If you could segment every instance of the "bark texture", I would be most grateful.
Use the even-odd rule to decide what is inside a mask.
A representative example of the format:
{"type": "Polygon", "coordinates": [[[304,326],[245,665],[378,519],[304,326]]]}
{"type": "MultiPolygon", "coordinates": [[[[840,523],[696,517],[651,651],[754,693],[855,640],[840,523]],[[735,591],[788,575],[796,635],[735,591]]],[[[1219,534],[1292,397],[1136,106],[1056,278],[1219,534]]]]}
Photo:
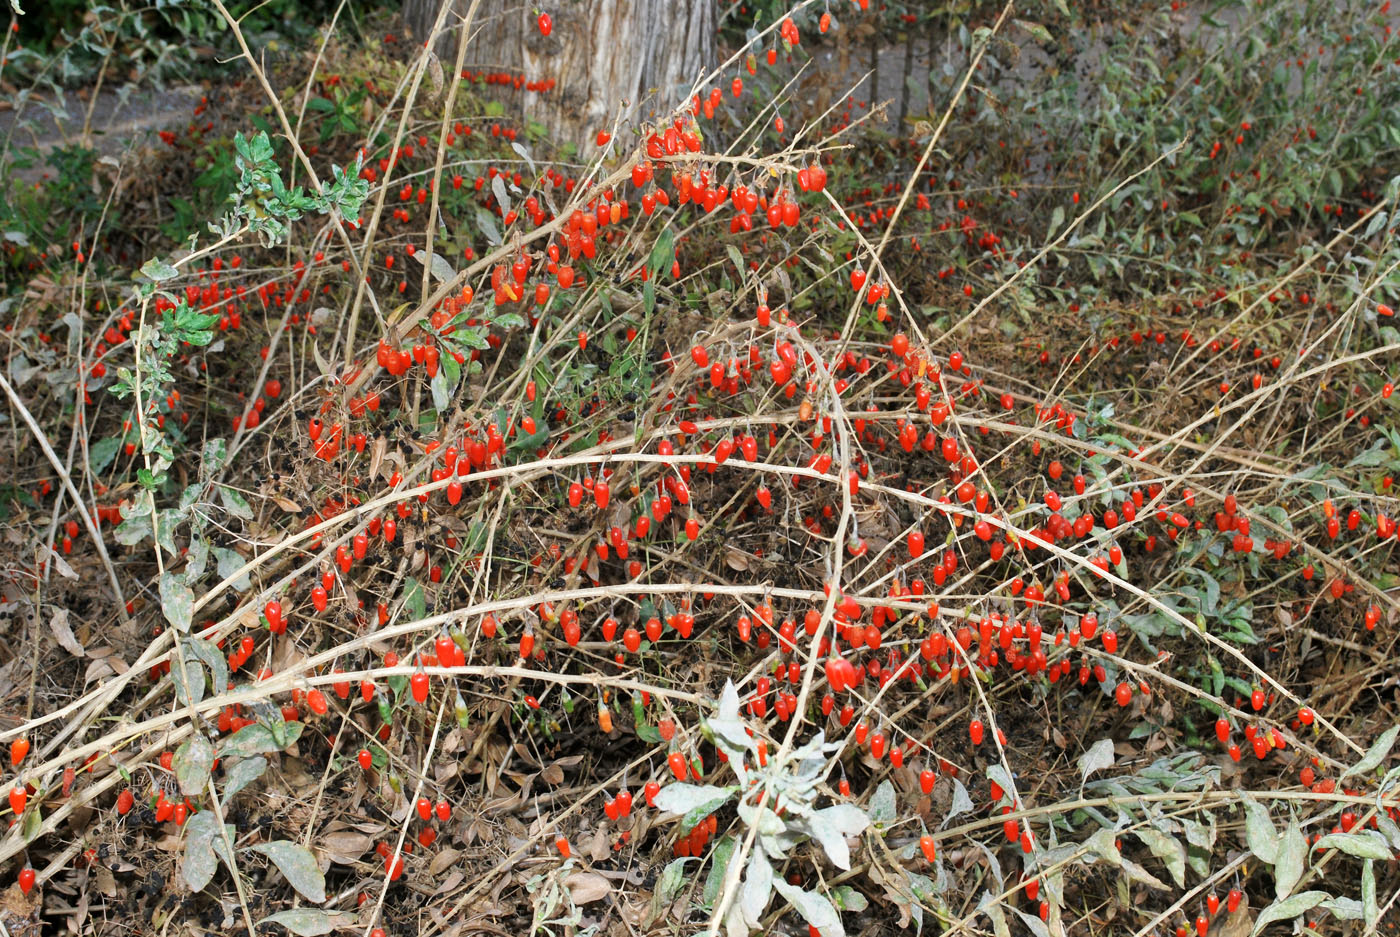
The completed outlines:
{"type": "MultiPolygon", "coordinates": [[[[482,0],[469,27],[469,43],[463,68],[476,72],[508,72],[532,82],[554,79],[557,85],[545,94],[520,88],[488,87],[508,104],[507,110],[544,125],[558,142],[572,141],[587,153],[599,129],[611,129],[619,113],[625,122],[664,114],[685,99],[693,84],[715,66],[715,4],[710,0],[529,0],[523,3],[482,0]],[[535,8],[549,13],[554,23],[550,37],[543,37],[537,27],[535,8]]],[[[448,70],[455,58],[462,20],[471,6],[470,0],[403,0],[403,18],[416,43],[425,40],[443,3],[453,4],[434,48],[448,70]]]]}

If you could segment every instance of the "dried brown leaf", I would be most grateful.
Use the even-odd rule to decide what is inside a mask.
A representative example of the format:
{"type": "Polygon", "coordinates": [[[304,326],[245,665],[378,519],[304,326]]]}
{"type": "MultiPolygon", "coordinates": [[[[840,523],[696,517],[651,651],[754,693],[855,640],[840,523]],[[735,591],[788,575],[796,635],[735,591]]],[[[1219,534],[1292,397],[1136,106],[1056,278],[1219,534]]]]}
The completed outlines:
{"type": "Polygon", "coordinates": [[[575,905],[585,905],[600,900],[608,895],[611,890],[611,886],[607,879],[596,873],[578,871],[570,874],[565,880],[565,884],[575,905]]]}

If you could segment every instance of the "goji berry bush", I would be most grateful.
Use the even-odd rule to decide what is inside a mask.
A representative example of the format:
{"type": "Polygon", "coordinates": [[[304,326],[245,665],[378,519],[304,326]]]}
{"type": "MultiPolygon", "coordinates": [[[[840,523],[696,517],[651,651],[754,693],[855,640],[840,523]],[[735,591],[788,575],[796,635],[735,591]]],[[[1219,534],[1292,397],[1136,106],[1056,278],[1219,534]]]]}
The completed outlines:
{"type": "MultiPolygon", "coordinates": [[[[1400,299],[1400,55],[1390,3],[1177,3],[1131,12],[1091,3],[721,5],[721,63],[687,92],[572,142],[519,115],[523,94],[553,95],[580,77],[451,66],[383,10],[324,31],[314,48],[269,63],[221,3],[209,7],[232,57],[187,120],[120,162],[73,143],[46,154],[5,144],[12,195],[1,208],[6,399],[0,740],[10,746],[1,921],[9,931],[452,934],[1251,934],[1388,932],[1400,918],[1397,678],[1400,299]]],[[[538,34],[568,42],[569,10],[529,9],[538,34]]],[[[83,54],[123,40],[92,29],[83,54]]]]}

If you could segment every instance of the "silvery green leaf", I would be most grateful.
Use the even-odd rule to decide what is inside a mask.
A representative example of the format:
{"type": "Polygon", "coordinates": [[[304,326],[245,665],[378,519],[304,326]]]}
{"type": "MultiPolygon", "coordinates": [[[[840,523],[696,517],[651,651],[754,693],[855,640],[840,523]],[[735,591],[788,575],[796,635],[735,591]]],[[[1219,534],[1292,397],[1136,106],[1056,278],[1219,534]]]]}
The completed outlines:
{"type": "Polygon", "coordinates": [[[731,680],[727,678],[719,699],[717,710],[720,719],[737,720],[741,718],[740,712],[741,702],[737,689],[731,680]]]}
{"type": "Polygon", "coordinates": [[[261,777],[267,767],[267,760],[260,755],[241,759],[228,768],[225,775],[223,797],[226,803],[249,784],[261,777]]]}
{"type": "Polygon", "coordinates": [[[510,212],[512,207],[512,200],[507,192],[504,180],[503,175],[498,173],[492,177],[491,184],[492,193],[496,198],[499,206],[503,214],[510,212]]]}
{"type": "Polygon", "coordinates": [[[1340,896],[1326,899],[1319,904],[1320,908],[1327,911],[1340,920],[1362,920],[1365,912],[1361,901],[1348,897],[1340,896]]]}
{"type": "Polygon", "coordinates": [[[797,777],[807,780],[815,780],[825,773],[827,762],[825,754],[827,748],[825,740],[824,731],[819,731],[816,735],[806,743],[793,752],[789,758],[798,765],[796,772],[797,777]]]}
{"type": "Polygon", "coordinates": [[[228,683],[228,669],[226,660],[214,644],[206,640],[200,639],[192,639],[184,643],[187,662],[195,659],[210,669],[210,684],[216,688],[226,687],[228,683]]]}
{"type": "Polygon", "coordinates": [[[1271,865],[1276,861],[1279,848],[1279,835],[1266,808],[1247,796],[1242,795],[1246,824],[1246,841],[1249,848],[1260,860],[1271,865]]]}
{"type": "Polygon", "coordinates": [[[304,847],[286,840],[276,840],[248,847],[250,851],[261,853],[271,859],[291,885],[303,898],[314,903],[320,903],[326,900],[325,879],[314,856],[304,847]]]}
{"type": "Polygon", "coordinates": [[[208,541],[202,537],[192,537],[187,554],[186,572],[189,577],[196,581],[202,576],[205,570],[210,549],[208,541]]]}
{"type": "Polygon", "coordinates": [[[186,512],[178,508],[169,508],[156,511],[156,521],[153,526],[157,538],[157,542],[171,557],[178,554],[174,538],[175,529],[183,520],[186,512]]]}
{"type": "Polygon", "coordinates": [[[152,535],[153,530],[150,513],[140,513],[127,516],[113,532],[114,536],[118,543],[127,546],[132,546],[137,544],[147,537],[152,535]]]}
{"type": "Polygon", "coordinates": [[[278,912],[262,919],[258,924],[270,922],[280,925],[300,937],[320,937],[331,932],[337,925],[337,919],[320,909],[302,908],[278,912]]]}
{"type": "Polygon", "coordinates": [[[830,898],[839,910],[845,911],[858,912],[866,910],[869,905],[868,899],[862,893],[847,885],[842,885],[832,890],[830,898]]]}
{"type": "MultiPolygon", "coordinates": [[[[181,866],[181,876],[194,893],[203,890],[212,879],[217,867],[217,858],[222,857],[227,861],[225,844],[212,810],[202,810],[190,817],[185,824],[185,851],[181,866]],[[215,842],[219,847],[217,857],[215,852],[215,842]]],[[[237,835],[232,825],[226,825],[225,830],[230,838],[237,835]]]]}
{"type": "Polygon", "coordinates": [[[709,785],[698,785],[682,782],[677,782],[664,786],[654,799],[654,806],[663,811],[682,815],[696,808],[716,801],[725,802],[735,791],[734,787],[721,787],[709,785]]]}
{"type": "Polygon", "coordinates": [[[1274,874],[1276,886],[1276,899],[1281,900],[1287,897],[1298,883],[1306,863],[1308,852],[1308,845],[1295,820],[1291,820],[1279,842],[1279,849],[1274,868],[1274,874]]]}
{"type": "Polygon", "coordinates": [[[186,581],[183,573],[175,573],[168,570],[160,576],[159,589],[164,617],[181,633],[189,632],[193,613],[194,595],[186,581]]]}
{"type": "Polygon", "coordinates": [[[719,717],[707,720],[705,724],[716,737],[721,742],[732,752],[739,753],[753,750],[757,743],[755,739],[749,736],[745,730],[745,724],[739,720],[732,720],[719,717]]]}
{"type": "Polygon", "coordinates": [[[1296,894],[1282,901],[1276,902],[1263,909],[1256,919],[1252,934],[1257,935],[1262,932],[1267,925],[1275,921],[1294,919],[1306,913],[1331,896],[1327,893],[1319,890],[1312,890],[1296,894]]]}
{"type": "Polygon", "coordinates": [[[1119,864],[1129,877],[1150,887],[1161,891],[1168,892],[1172,890],[1169,885],[1150,873],[1146,869],[1129,859],[1120,857],[1119,864]]]}
{"type": "Polygon", "coordinates": [[[1004,885],[1004,877],[1000,863],[995,852],[980,841],[975,841],[986,862],[990,881],[994,886],[997,893],[1002,892],[1004,885]]]}
{"type": "Polygon", "coordinates": [[[845,933],[843,924],[839,915],[829,900],[823,895],[791,885],[779,875],[773,878],[773,885],[783,897],[789,901],[801,916],[810,926],[818,929],[824,937],[844,937],[845,933]]]}
{"type": "Polygon", "coordinates": [[[283,724],[279,730],[281,736],[280,740],[269,727],[259,722],[248,725],[222,740],[219,747],[221,756],[234,757],[250,757],[254,755],[276,752],[291,745],[300,735],[304,727],[304,723],[292,722],[283,724]]]}
{"type": "Polygon", "coordinates": [[[940,829],[945,828],[952,819],[958,815],[972,811],[974,807],[966,788],[958,778],[952,778],[953,792],[952,802],[948,813],[940,825],[940,829]]]}
{"type": "Polygon", "coordinates": [[[894,785],[887,779],[882,781],[871,798],[868,813],[869,820],[873,823],[880,824],[893,822],[896,815],[896,798],[894,785]]]}
{"type": "Polygon", "coordinates": [[[1398,825],[1386,815],[1382,813],[1376,816],[1378,829],[1393,849],[1400,851],[1400,825],[1398,825]]]}
{"type": "Polygon", "coordinates": [[[1109,739],[1101,739],[1095,743],[1079,757],[1078,762],[1082,780],[1086,780],[1089,776],[1097,771],[1112,767],[1115,759],[1113,742],[1109,739]]]}
{"type": "Polygon", "coordinates": [[[442,283],[452,281],[456,276],[456,272],[449,261],[442,253],[434,251],[429,259],[427,251],[416,251],[412,256],[420,265],[428,263],[430,276],[434,281],[442,283]]]}
{"type": "Polygon", "coordinates": [[[207,738],[197,733],[190,737],[178,747],[173,757],[172,765],[181,793],[187,796],[194,796],[203,792],[209,780],[215,756],[213,747],[207,738]]]}
{"type": "Polygon", "coordinates": [[[846,841],[848,837],[857,835],[868,826],[869,820],[862,811],[850,804],[838,804],[820,810],[804,820],[802,825],[822,847],[833,865],[847,872],[850,868],[849,848],[846,841]]]}
{"type": "Polygon", "coordinates": [[[989,779],[1000,786],[1009,798],[1015,789],[1014,781],[1004,766],[999,763],[994,763],[987,766],[986,774],[989,779]]]}
{"type": "Polygon", "coordinates": [[[725,914],[725,932],[728,937],[749,937],[750,928],[737,902],[731,902],[725,914]]]}
{"type": "Polygon", "coordinates": [[[1109,828],[1101,828],[1084,842],[1083,846],[1092,854],[1115,866],[1122,864],[1122,856],[1115,844],[1119,831],[1109,828]]]}
{"type": "Polygon", "coordinates": [[[1336,849],[1351,856],[1371,860],[1387,861],[1392,858],[1391,850],[1379,833],[1366,831],[1358,833],[1333,833],[1324,836],[1314,844],[1314,849],[1336,849]]]}
{"type": "MultiPolygon", "coordinates": [[[[245,565],[245,560],[236,550],[215,546],[211,548],[216,559],[216,566],[217,572],[221,579],[227,579],[236,573],[245,565]]],[[[246,591],[250,586],[250,581],[246,572],[231,582],[232,587],[238,591],[246,591]]]]}
{"type": "Polygon", "coordinates": [[[1143,827],[1134,831],[1137,836],[1157,858],[1162,860],[1179,887],[1184,886],[1186,850],[1182,843],[1173,836],[1153,827],[1143,827]]]}
{"type": "Polygon", "coordinates": [[[152,258],[144,263],[139,272],[150,280],[158,282],[173,278],[179,274],[177,268],[165,261],[158,258],[152,258]]]}
{"type": "Polygon", "coordinates": [[[662,811],[683,815],[682,828],[689,831],[701,820],[729,801],[738,790],[737,786],[718,787],[709,785],[694,785],[683,783],[673,783],[663,788],[654,799],[655,806],[662,811]]]}
{"type": "Polygon", "coordinates": [[[1018,915],[1028,930],[1036,937],[1051,937],[1045,922],[1041,921],[1038,916],[1026,913],[1013,906],[1012,910],[1018,915]]]}
{"type": "Polygon", "coordinates": [[[206,688],[206,675],[200,661],[188,652],[183,659],[183,667],[173,667],[171,675],[177,701],[183,705],[188,705],[192,702],[197,703],[203,700],[206,688]]]}
{"type": "Polygon", "coordinates": [[[491,214],[484,208],[477,206],[476,217],[479,228],[490,244],[497,246],[502,243],[501,235],[491,214]]]}
{"type": "Polygon", "coordinates": [[[772,892],[773,870],[770,862],[761,850],[755,850],[750,857],[739,899],[740,906],[746,923],[751,927],[758,927],[772,892]]]}
{"type": "Polygon", "coordinates": [[[987,915],[992,922],[995,937],[1011,937],[1011,933],[1005,918],[1003,903],[989,891],[984,891],[979,901],[978,910],[987,915]]]}
{"type": "Polygon", "coordinates": [[[1374,927],[1378,920],[1379,914],[1376,879],[1373,860],[1368,859],[1363,864],[1363,870],[1361,880],[1362,905],[1363,917],[1368,927],[1374,927]]]}
{"type": "Polygon", "coordinates": [[[537,175],[533,159],[528,149],[521,144],[513,141],[511,144],[512,149],[525,160],[530,169],[532,175],[537,175]]]}
{"type": "Polygon", "coordinates": [[[1392,727],[1382,734],[1358,762],[1345,770],[1340,776],[1339,781],[1355,774],[1362,774],[1370,772],[1380,765],[1389,754],[1400,732],[1400,724],[1392,727]]]}
{"type": "Polygon", "coordinates": [[[762,807],[751,803],[746,799],[739,801],[736,809],[741,819],[748,826],[757,828],[760,836],[775,837],[785,832],[786,826],[782,819],[766,806],[762,807]]]}
{"type": "Polygon", "coordinates": [[[1205,824],[1183,817],[1178,819],[1182,825],[1186,838],[1189,844],[1205,851],[1212,850],[1215,840],[1216,830],[1213,816],[1208,815],[1209,822],[1205,824]]]}

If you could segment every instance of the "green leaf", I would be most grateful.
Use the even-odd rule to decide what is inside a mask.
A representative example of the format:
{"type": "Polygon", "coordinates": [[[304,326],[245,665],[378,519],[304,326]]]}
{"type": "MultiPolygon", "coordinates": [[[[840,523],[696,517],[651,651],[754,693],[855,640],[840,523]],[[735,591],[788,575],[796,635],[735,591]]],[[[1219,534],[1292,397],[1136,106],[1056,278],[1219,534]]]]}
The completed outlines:
{"type": "Polygon", "coordinates": [[[1381,764],[1389,754],[1400,732],[1400,725],[1396,725],[1384,732],[1358,762],[1344,771],[1340,776],[1339,781],[1355,774],[1364,774],[1373,770],[1381,764]]]}
{"type": "Polygon", "coordinates": [[[1330,897],[1326,892],[1315,890],[1298,893],[1285,900],[1273,903],[1262,911],[1255,922],[1252,935],[1258,935],[1269,923],[1299,917],[1330,897]]]}
{"type": "Polygon", "coordinates": [[[712,907],[714,900],[718,897],[730,859],[738,845],[738,839],[733,834],[725,834],[712,851],[710,868],[702,892],[702,902],[705,908],[712,907]]]}
{"type": "Polygon", "coordinates": [[[304,847],[285,840],[276,840],[248,847],[250,851],[261,853],[271,859],[292,886],[303,898],[314,903],[320,903],[326,901],[325,880],[314,856],[304,847]]]}
{"type": "Polygon", "coordinates": [[[650,253],[648,263],[653,280],[662,269],[669,269],[675,258],[674,233],[667,227],[660,234],[650,253]]]}
{"type": "Polygon", "coordinates": [[[403,588],[404,604],[409,616],[409,621],[416,621],[426,617],[426,599],[421,585],[415,578],[407,577],[403,588]]]}
{"type": "Polygon", "coordinates": [[[186,796],[194,796],[204,791],[210,777],[215,756],[214,749],[209,740],[201,734],[196,733],[179,746],[173,756],[173,768],[181,793],[186,796]]]}
{"type": "Polygon", "coordinates": [[[29,843],[37,838],[42,828],[42,808],[37,804],[30,807],[24,817],[22,828],[22,838],[25,843],[29,843]]]}
{"type": "Polygon", "coordinates": [[[1043,25],[1030,21],[1018,18],[1014,20],[1015,24],[1027,32],[1037,41],[1046,44],[1052,44],[1053,40],[1050,33],[1043,25]]]}
{"type": "Polygon", "coordinates": [[[122,440],[118,437],[114,436],[105,438],[94,443],[89,448],[89,467],[92,472],[98,474],[103,472],[110,466],[121,446],[122,440]]]}
{"type": "Polygon", "coordinates": [[[193,612],[194,596],[193,592],[185,580],[184,574],[167,571],[160,576],[159,591],[164,617],[181,633],[187,633],[191,625],[193,612]]]}
{"type": "Polygon", "coordinates": [[[173,278],[178,275],[178,270],[170,264],[158,258],[152,258],[144,263],[140,269],[140,274],[153,281],[159,282],[173,278]]]}
{"type": "Polygon", "coordinates": [[[726,247],[728,256],[742,276],[746,268],[743,262],[742,257],[736,246],[732,244],[727,244],[726,247]]]}
{"type": "Polygon", "coordinates": [[[250,519],[254,516],[254,512],[245,497],[235,489],[224,486],[218,486],[221,501],[227,511],[234,516],[245,519],[250,519]]]}
{"type": "Polygon", "coordinates": [[[341,926],[338,919],[319,909],[304,908],[278,912],[262,919],[257,924],[272,923],[278,924],[300,937],[318,937],[332,932],[337,926],[341,926]]]}
{"type": "Polygon", "coordinates": [[[685,864],[692,860],[688,858],[678,858],[669,863],[658,878],[653,894],[648,919],[652,921],[659,919],[679,892],[685,880],[684,873],[685,864]]]}
{"type": "Polygon", "coordinates": [[[267,760],[261,755],[238,760],[230,767],[226,769],[223,795],[225,803],[248,785],[262,776],[266,769],[268,764],[267,760]]]}
{"type": "Polygon", "coordinates": [[[862,893],[847,885],[843,885],[833,889],[830,897],[839,910],[857,912],[866,910],[868,906],[868,900],[862,893]]]}

